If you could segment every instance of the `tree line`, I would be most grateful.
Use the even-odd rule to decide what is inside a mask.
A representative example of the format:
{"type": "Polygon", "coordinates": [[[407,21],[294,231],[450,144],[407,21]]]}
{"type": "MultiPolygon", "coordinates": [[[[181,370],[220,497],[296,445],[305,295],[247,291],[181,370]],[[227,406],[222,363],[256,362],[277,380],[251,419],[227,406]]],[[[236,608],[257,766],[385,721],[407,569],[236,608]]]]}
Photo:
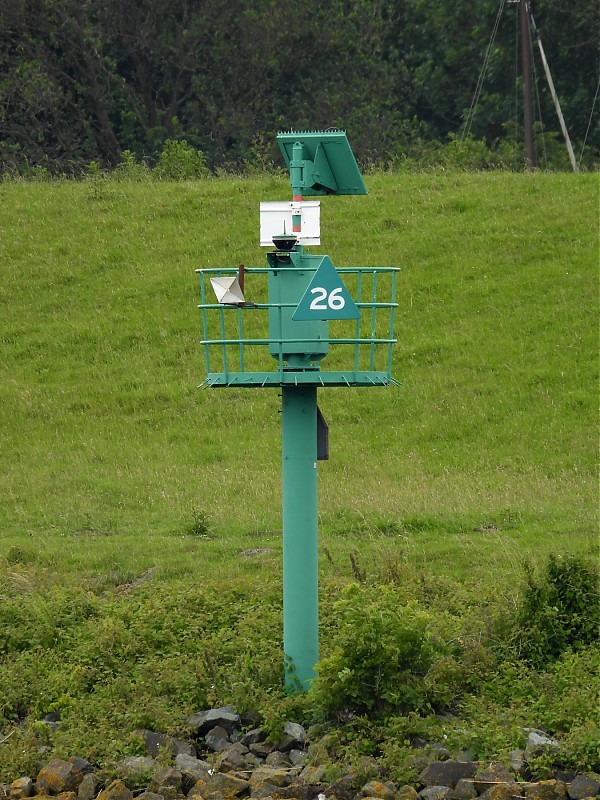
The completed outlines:
{"type": "MultiPolygon", "coordinates": [[[[517,4],[486,0],[407,0],[232,0],[0,0],[0,160],[4,170],[22,171],[33,166],[75,174],[92,162],[108,168],[118,163],[125,152],[153,164],[167,141],[184,140],[203,153],[209,168],[226,168],[274,156],[273,141],[278,129],[346,128],[358,158],[380,164],[409,156],[417,158],[432,144],[460,136],[487,51],[487,68],[469,132],[491,148],[519,135],[521,99],[518,70],[517,4]],[[492,44],[490,38],[496,19],[499,27],[492,44]]],[[[589,123],[598,81],[598,4],[583,0],[537,0],[534,13],[575,148],[587,138],[588,153],[598,156],[598,122],[589,123]]],[[[556,139],[559,127],[540,65],[536,108],[545,131],[556,139]]]]}

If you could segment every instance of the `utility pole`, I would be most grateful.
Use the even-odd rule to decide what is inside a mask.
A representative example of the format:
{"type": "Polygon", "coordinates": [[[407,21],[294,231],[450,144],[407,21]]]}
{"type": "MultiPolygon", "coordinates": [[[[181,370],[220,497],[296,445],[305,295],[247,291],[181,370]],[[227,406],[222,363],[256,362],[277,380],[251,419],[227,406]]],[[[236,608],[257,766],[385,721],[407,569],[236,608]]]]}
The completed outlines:
{"type": "Polygon", "coordinates": [[[530,17],[533,35],[537,42],[542,62],[550,91],[566,145],[573,172],[579,172],[579,167],[577,163],[558,97],[554,84],[546,56],[542,43],[541,38],[532,13],[530,11],[530,17]]]}
{"type": "Polygon", "coordinates": [[[529,0],[519,0],[520,28],[521,54],[521,63],[523,83],[524,116],[525,165],[527,170],[532,170],[535,166],[533,116],[532,68],[532,55],[530,43],[530,15],[529,0]]]}

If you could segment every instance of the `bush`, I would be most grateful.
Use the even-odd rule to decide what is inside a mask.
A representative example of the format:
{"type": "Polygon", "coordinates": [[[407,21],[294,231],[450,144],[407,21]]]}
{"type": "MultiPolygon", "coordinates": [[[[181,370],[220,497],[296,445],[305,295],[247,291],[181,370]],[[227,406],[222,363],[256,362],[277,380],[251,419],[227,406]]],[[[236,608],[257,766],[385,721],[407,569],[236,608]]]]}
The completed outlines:
{"type": "Polygon", "coordinates": [[[575,556],[562,557],[551,554],[540,577],[536,578],[531,567],[527,566],[527,584],[520,607],[517,611],[515,641],[521,657],[538,668],[557,659],[570,648],[574,651],[593,643],[597,636],[599,620],[600,602],[598,566],[575,556]]]}
{"type": "Polygon", "coordinates": [[[186,140],[169,140],[165,142],[164,147],[159,157],[158,163],[154,170],[156,177],[165,180],[188,180],[207,176],[209,172],[202,151],[194,149],[186,140]]]}
{"type": "Polygon", "coordinates": [[[335,603],[334,610],[338,623],[331,654],[319,662],[317,669],[318,674],[311,692],[316,704],[327,713],[333,714],[420,710],[428,706],[426,677],[440,651],[428,631],[430,616],[415,604],[400,605],[397,589],[390,586],[381,586],[371,589],[353,584],[345,589],[340,600],[335,603]]]}
{"type": "MultiPolygon", "coordinates": [[[[136,182],[140,182],[148,180],[150,173],[147,165],[143,162],[138,162],[134,154],[128,150],[124,150],[121,154],[121,160],[112,173],[112,177],[118,180],[122,180],[136,182]]],[[[87,172],[92,172],[89,168],[87,172]]]]}

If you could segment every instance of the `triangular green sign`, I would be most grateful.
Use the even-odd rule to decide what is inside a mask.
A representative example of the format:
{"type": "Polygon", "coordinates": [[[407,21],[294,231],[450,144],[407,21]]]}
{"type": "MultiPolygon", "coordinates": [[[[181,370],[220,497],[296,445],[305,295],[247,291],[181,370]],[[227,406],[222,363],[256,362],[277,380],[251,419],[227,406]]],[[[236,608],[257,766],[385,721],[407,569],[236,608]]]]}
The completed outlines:
{"type": "Polygon", "coordinates": [[[357,319],[361,316],[359,310],[349,293],[336,269],[328,256],[324,256],[311,281],[292,316],[292,320],[297,321],[349,319],[357,319]]]}

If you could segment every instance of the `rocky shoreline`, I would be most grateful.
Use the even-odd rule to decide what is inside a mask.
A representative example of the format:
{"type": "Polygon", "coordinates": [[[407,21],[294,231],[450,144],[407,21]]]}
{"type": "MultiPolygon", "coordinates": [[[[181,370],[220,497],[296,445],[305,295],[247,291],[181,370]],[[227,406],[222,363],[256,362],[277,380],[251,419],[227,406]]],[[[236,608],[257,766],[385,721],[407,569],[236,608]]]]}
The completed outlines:
{"type": "Polygon", "coordinates": [[[211,800],[367,800],[530,800],[583,800],[600,796],[600,781],[597,777],[558,772],[550,780],[528,781],[528,760],[543,753],[557,754],[560,745],[541,731],[530,730],[525,751],[513,751],[510,765],[482,763],[468,759],[452,759],[442,744],[433,748],[434,756],[424,767],[414,785],[397,786],[385,780],[376,759],[365,758],[360,770],[352,770],[334,780],[329,779],[330,763],[321,763],[317,753],[326,749],[321,742],[310,742],[306,730],[298,723],[286,722],[282,738],[275,744],[269,743],[264,730],[241,718],[233,707],[202,710],[189,718],[190,740],[182,740],[147,730],[137,731],[145,745],[146,755],[126,758],[116,766],[111,778],[83,758],[72,756],[69,760],[53,759],[34,776],[21,776],[8,785],[0,785],[0,798],[15,800],[32,797],[65,800],[211,800]],[[164,767],[165,759],[172,763],[164,767]]]}

